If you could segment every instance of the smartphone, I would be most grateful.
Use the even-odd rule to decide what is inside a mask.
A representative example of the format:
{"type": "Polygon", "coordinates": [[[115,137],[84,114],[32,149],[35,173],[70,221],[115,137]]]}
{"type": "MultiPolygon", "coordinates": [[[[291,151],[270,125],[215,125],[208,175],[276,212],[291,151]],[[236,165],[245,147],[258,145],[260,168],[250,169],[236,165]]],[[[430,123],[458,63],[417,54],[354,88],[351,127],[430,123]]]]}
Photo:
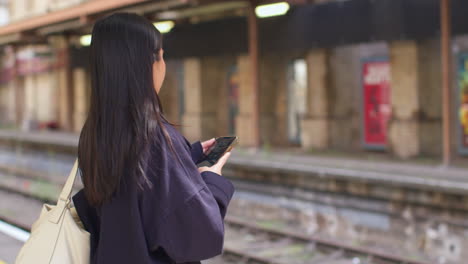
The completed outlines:
{"type": "Polygon", "coordinates": [[[225,153],[230,151],[237,142],[238,137],[232,136],[228,136],[230,137],[219,137],[215,139],[215,143],[213,145],[207,152],[205,155],[205,157],[202,161],[197,164],[198,167],[206,166],[210,167],[217,163],[218,161],[225,153]]]}

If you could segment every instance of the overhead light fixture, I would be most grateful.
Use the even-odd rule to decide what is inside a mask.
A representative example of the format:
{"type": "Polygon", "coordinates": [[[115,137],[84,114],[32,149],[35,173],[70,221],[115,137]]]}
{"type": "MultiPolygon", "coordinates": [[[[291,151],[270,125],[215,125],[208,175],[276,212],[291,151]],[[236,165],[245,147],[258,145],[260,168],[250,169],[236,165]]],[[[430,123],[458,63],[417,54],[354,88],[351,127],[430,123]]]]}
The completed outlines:
{"type": "Polygon", "coordinates": [[[262,18],[277,16],[283,15],[286,14],[290,7],[288,3],[286,2],[280,2],[278,3],[277,3],[262,5],[256,7],[255,10],[257,17],[262,18]]]}
{"type": "Polygon", "coordinates": [[[152,24],[162,33],[167,33],[171,31],[171,30],[174,26],[174,22],[172,21],[163,21],[159,22],[156,22],[152,24]]]}
{"type": "Polygon", "coordinates": [[[91,40],[92,38],[90,34],[86,35],[84,35],[80,37],[80,44],[83,46],[89,46],[91,44],[91,40]]]}

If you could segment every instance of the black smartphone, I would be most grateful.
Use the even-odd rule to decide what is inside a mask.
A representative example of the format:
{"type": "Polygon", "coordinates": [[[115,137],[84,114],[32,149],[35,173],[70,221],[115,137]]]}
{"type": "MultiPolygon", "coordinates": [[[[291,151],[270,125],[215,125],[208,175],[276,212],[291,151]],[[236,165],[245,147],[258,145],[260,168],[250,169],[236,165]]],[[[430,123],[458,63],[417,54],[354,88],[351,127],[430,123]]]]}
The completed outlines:
{"type": "Polygon", "coordinates": [[[198,167],[206,166],[210,167],[217,163],[220,158],[227,152],[230,151],[237,141],[237,137],[233,136],[228,136],[230,137],[219,137],[215,139],[215,142],[211,148],[209,149],[205,155],[205,157],[202,161],[197,164],[198,167]]]}

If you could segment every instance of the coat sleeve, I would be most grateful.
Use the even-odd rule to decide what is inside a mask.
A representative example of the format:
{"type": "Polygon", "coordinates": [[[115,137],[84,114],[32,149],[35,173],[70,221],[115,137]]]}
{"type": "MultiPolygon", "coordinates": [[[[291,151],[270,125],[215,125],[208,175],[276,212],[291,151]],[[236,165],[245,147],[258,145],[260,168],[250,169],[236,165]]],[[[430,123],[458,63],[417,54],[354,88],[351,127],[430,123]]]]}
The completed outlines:
{"type": "Polygon", "coordinates": [[[194,142],[196,143],[191,144],[191,155],[192,159],[195,164],[199,163],[204,157],[203,148],[200,141],[194,142]]]}
{"type": "Polygon", "coordinates": [[[232,198],[234,191],[234,187],[231,182],[222,176],[210,171],[204,171],[201,175],[206,184],[208,188],[211,192],[216,201],[217,201],[222,218],[224,219],[225,215],[226,215],[227,209],[229,203],[232,198]]]}
{"type": "Polygon", "coordinates": [[[223,201],[213,202],[213,194],[209,188],[205,187],[187,201],[185,205],[175,210],[165,219],[164,228],[164,238],[167,243],[163,246],[168,255],[177,263],[200,261],[211,258],[222,253],[224,241],[224,225],[223,220],[227,203],[226,199],[223,201]],[[224,204],[221,211],[219,207],[220,202],[224,204]]]}
{"type": "Polygon", "coordinates": [[[196,164],[202,161],[205,156],[203,152],[203,148],[201,142],[202,141],[197,141],[192,144],[184,137],[181,135],[180,135],[188,148],[189,146],[191,156],[194,163],[196,164]]]}
{"type": "MultiPolygon", "coordinates": [[[[208,171],[206,171],[201,174],[202,178],[218,203],[223,219],[224,219],[227,209],[228,204],[232,197],[234,190],[234,188],[231,182],[226,180],[216,173],[208,171]]],[[[199,140],[191,145],[191,157],[195,164],[196,164],[202,160],[204,156],[203,153],[203,148],[199,140]]]]}
{"type": "Polygon", "coordinates": [[[177,263],[192,262],[199,261],[213,257],[222,253],[224,237],[224,224],[223,220],[230,200],[234,192],[234,187],[228,179],[214,173],[206,172],[200,174],[192,158],[190,148],[185,144],[182,136],[173,131],[172,134],[176,157],[164,146],[155,151],[151,169],[155,177],[151,177],[153,188],[144,192],[141,198],[140,208],[147,238],[148,245],[150,250],[155,250],[162,247],[168,256],[177,263]]]}

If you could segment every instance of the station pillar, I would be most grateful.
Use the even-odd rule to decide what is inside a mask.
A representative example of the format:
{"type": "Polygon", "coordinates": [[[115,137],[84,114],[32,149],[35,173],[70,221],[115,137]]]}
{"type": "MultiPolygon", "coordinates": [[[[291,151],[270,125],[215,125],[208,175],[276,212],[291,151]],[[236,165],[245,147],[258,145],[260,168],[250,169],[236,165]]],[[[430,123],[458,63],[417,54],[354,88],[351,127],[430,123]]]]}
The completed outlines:
{"type": "Polygon", "coordinates": [[[24,82],[22,82],[16,72],[18,68],[17,59],[17,53],[19,49],[19,45],[14,45],[13,48],[14,63],[15,73],[13,79],[11,83],[13,85],[14,95],[14,108],[15,124],[17,128],[20,128],[21,126],[24,114],[24,82]]]}
{"type": "Polygon", "coordinates": [[[74,82],[73,89],[74,87],[73,96],[74,101],[73,118],[73,132],[80,132],[86,120],[87,116],[88,104],[87,100],[88,96],[88,92],[90,85],[86,71],[84,68],[81,67],[73,69],[73,78],[74,82]]]}
{"type": "Polygon", "coordinates": [[[181,120],[183,112],[182,109],[183,92],[180,90],[183,89],[183,76],[184,66],[183,60],[166,60],[166,68],[167,66],[166,75],[163,84],[160,91],[158,95],[162,103],[164,110],[165,115],[169,118],[169,121],[179,124],[183,121],[181,120]]]}
{"type": "MultiPolygon", "coordinates": [[[[23,130],[29,130],[29,126],[33,121],[37,121],[38,117],[38,96],[39,98],[38,90],[36,84],[36,76],[32,74],[24,75],[24,105],[22,106],[23,110],[23,118],[21,126],[23,130]]],[[[32,49],[31,45],[25,47],[25,49],[32,49]]]]}
{"type": "Polygon", "coordinates": [[[419,71],[418,46],[416,41],[395,41],[390,44],[391,82],[391,93],[392,115],[389,124],[389,145],[394,154],[400,158],[406,159],[418,155],[420,151],[419,129],[420,131],[419,118],[420,105],[419,98],[419,71]]]}
{"type": "Polygon", "coordinates": [[[74,116],[73,115],[73,75],[70,63],[70,55],[69,38],[61,35],[50,37],[49,42],[58,53],[56,73],[58,89],[57,105],[58,103],[57,111],[59,127],[66,131],[72,131],[74,122],[73,121],[74,116]]]}
{"type": "Polygon", "coordinates": [[[188,58],[184,60],[184,97],[185,111],[182,118],[182,131],[189,141],[201,140],[202,136],[202,75],[201,62],[199,58],[188,58]]]}
{"type": "Polygon", "coordinates": [[[239,145],[244,147],[248,147],[255,146],[256,142],[256,138],[253,132],[256,125],[253,117],[254,105],[254,100],[252,100],[252,94],[253,92],[250,69],[251,67],[250,58],[245,55],[243,56],[239,56],[237,61],[239,78],[239,112],[236,118],[236,127],[238,128],[236,132],[239,139],[239,145]]]}
{"type": "Polygon", "coordinates": [[[329,71],[328,64],[328,52],[324,49],[317,49],[309,52],[306,57],[308,76],[306,108],[306,113],[302,122],[302,132],[301,130],[302,147],[306,149],[326,149],[329,145],[329,123],[328,119],[329,113],[328,78],[329,71]]]}

